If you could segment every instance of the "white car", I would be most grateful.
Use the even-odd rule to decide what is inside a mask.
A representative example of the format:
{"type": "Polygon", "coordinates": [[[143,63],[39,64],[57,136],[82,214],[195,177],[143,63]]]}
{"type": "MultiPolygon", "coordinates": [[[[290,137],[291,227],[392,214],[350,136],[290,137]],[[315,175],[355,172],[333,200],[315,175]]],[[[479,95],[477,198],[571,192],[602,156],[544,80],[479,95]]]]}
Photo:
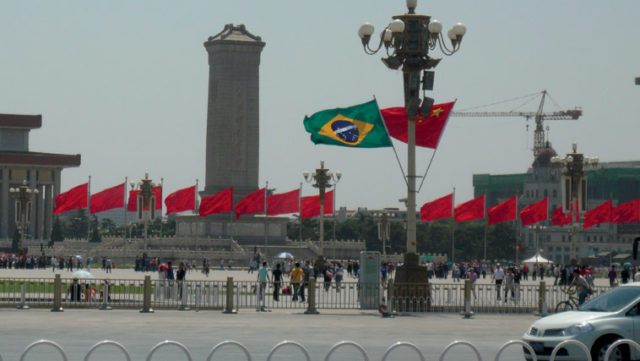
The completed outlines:
{"type": "MultiPolygon", "coordinates": [[[[630,339],[637,342],[640,340],[640,283],[631,283],[614,288],[586,302],[576,311],[570,311],[554,314],[535,321],[523,336],[523,341],[527,342],[534,350],[538,360],[548,360],[555,346],[566,340],[576,340],[583,343],[590,351],[593,361],[604,361],[604,355],[608,348],[617,339],[630,339]]],[[[575,345],[567,345],[556,354],[556,360],[586,360],[586,356],[581,348],[575,345]]],[[[611,360],[622,361],[640,359],[640,353],[633,347],[626,345],[621,345],[612,353],[611,360]]],[[[523,347],[526,360],[532,360],[531,355],[527,349],[523,347]]]]}

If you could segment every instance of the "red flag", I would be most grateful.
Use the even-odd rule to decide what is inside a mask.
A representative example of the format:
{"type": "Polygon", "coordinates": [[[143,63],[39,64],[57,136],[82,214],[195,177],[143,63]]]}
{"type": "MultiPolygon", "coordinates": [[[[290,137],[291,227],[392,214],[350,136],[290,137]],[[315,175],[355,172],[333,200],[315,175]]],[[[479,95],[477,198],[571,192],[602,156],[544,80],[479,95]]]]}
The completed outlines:
{"type": "Polygon", "coordinates": [[[195,196],[196,189],[195,185],[190,187],[179,190],[168,195],[164,201],[166,208],[166,214],[175,213],[191,210],[194,210],[196,206],[196,194],[195,196]]]}
{"type": "Polygon", "coordinates": [[[86,183],[75,187],[69,190],[54,197],[55,207],[52,213],[56,214],[66,212],[71,210],[83,208],[87,208],[88,188],[88,183],[86,183]]]}
{"type": "MultiPolygon", "coordinates": [[[[415,130],[416,132],[416,145],[429,148],[435,149],[437,146],[455,102],[446,103],[433,105],[430,113],[428,117],[417,115],[415,130]]],[[[393,137],[407,144],[408,120],[405,107],[394,107],[380,110],[389,133],[393,137]]]]}
{"type": "Polygon", "coordinates": [[[640,222],[640,200],[638,199],[617,206],[612,209],[612,223],[617,224],[623,223],[640,222]]]}
{"type": "MultiPolygon", "coordinates": [[[[137,202],[138,194],[142,191],[138,190],[130,190],[129,193],[127,208],[127,211],[132,212],[137,212],[137,202]]],[[[162,186],[157,186],[152,189],[153,194],[154,194],[156,199],[155,204],[155,210],[162,209],[162,186]]],[[[144,211],[148,211],[145,208],[144,211]]]]}
{"type": "Polygon", "coordinates": [[[272,216],[282,214],[299,212],[299,201],[300,191],[301,190],[297,189],[292,191],[284,193],[269,195],[267,201],[267,215],[272,216]]]}
{"type": "Polygon", "coordinates": [[[233,208],[232,205],[232,194],[234,188],[230,187],[214,195],[202,199],[199,209],[199,213],[201,217],[204,217],[211,214],[216,214],[220,213],[231,212],[233,208]]]}
{"type": "Polygon", "coordinates": [[[248,214],[252,214],[264,212],[265,208],[265,204],[266,188],[262,188],[258,190],[251,193],[238,202],[235,206],[236,220],[242,215],[248,214]]]}
{"type": "Polygon", "coordinates": [[[612,201],[610,200],[602,203],[602,204],[595,208],[584,213],[584,217],[583,228],[586,229],[598,224],[611,222],[612,216],[612,201]]]}
{"type": "Polygon", "coordinates": [[[493,207],[487,208],[488,220],[488,225],[493,225],[501,223],[506,221],[515,220],[517,217],[517,197],[512,197],[512,198],[493,207]]]}
{"type": "MultiPolygon", "coordinates": [[[[316,196],[302,197],[301,202],[301,208],[300,213],[302,218],[305,219],[312,218],[320,215],[320,196],[318,195],[316,196]]],[[[325,194],[324,214],[333,214],[333,190],[325,194]]]]}
{"type": "Polygon", "coordinates": [[[465,221],[469,221],[481,219],[485,218],[485,196],[483,195],[474,199],[461,204],[457,205],[454,210],[454,221],[458,222],[465,221]]]}
{"type": "Polygon", "coordinates": [[[520,215],[521,222],[523,226],[531,225],[540,222],[544,221],[548,219],[548,199],[546,196],[544,199],[521,210],[520,215]]]}
{"type": "Polygon", "coordinates": [[[430,202],[424,204],[420,209],[421,221],[426,222],[433,221],[445,218],[449,218],[453,216],[453,193],[448,195],[440,198],[430,202]]]}
{"type": "Polygon", "coordinates": [[[90,202],[90,214],[93,214],[116,208],[124,208],[124,201],[125,183],[109,188],[97,193],[91,195],[90,202]]]}
{"type": "Polygon", "coordinates": [[[552,226],[560,226],[570,224],[572,223],[572,216],[570,211],[567,215],[563,212],[563,208],[562,206],[558,206],[555,210],[552,215],[552,226]]]}

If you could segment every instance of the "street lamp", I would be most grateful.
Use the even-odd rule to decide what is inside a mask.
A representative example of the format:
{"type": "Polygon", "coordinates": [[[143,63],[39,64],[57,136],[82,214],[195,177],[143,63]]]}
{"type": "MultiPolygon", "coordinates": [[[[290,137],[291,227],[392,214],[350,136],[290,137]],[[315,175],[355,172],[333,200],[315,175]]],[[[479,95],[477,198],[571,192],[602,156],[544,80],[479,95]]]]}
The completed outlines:
{"type": "MultiPolygon", "coordinates": [[[[577,143],[572,143],[572,152],[567,154],[564,158],[554,156],[551,160],[552,165],[561,168],[563,174],[562,183],[563,210],[566,212],[572,212],[574,207],[578,210],[586,211],[587,203],[587,179],[584,173],[584,168],[596,167],[599,162],[598,157],[586,157],[581,153],[577,153],[577,143]]],[[[576,255],[575,234],[580,228],[580,222],[572,216],[572,223],[569,231],[571,242],[570,262],[574,265],[577,260],[576,255]]]]}
{"type": "MultiPolygon", "coordinates": [[[[140,191],[137,198],[137,219],[144,221],[144,249],[147,250],[148,236],[148,225],[150,218],[153,218],[155,214],[155,205],[156,201],[153,189],[156,186],[151,179],[149,179],[148,173],[145,173],[145,178],[138,183],[138,190],[140,191]]],[[[135,184],[131,183],[132,190],[135,188],[135,184]]]]}
{"type": "Polygon", "coordinates": [[[433,50],[438,46],[443,54],[451,55],[460,49],[460,45],[463,37],[466,32],[466,27],[461,23],[457,23],[448,31],[447,35],[452,45],[448,46],[442,34],[442,24],[429,16],[415,14],[417,0],[407,0],[408,14],[391,16],[394,20],[381,31],[379,45],[373,49],[369,44],[374,30],[373,24],[365,23],[360,27],[358,34],[361,39],[365,53],[371,55],[376,53],[384,47],[387,57],[382,57],[382,62],[390,69],[402,69],[403,74],[405,105],[408,123],[407,206],[407,253],[405,257],[405,265],[412,268],[418,266],[418,260],[416,240],[416,182],[415,159],[415,124],[417,115],[428,116],[435,100],[424,95],[420,106],[420,91],[433,90],[434,72],[428,70],[436,67],[442,58],[433,58],[429,56],[429,50],[433,50]]]}
{"type": "Polygon", "coordinates": [[[33,195],[39,194],[39,189],[32,189],[27,186],[26,180],[23,180],[22,185],[16,188],[10,188],[9,191],[11,195],[15,198],[15,220],[19,235],[17,247],[17,251],[22,251],[26,228],[31,222],[31,209],[32,205],[31,200],[33,195]]]}
{"type": "Polygon", "coordinates": [[[319,256],[323,256],[324,229],[324,215],[325,195],[326,189],[328,189],[335,185],[340,179],[342,175],[342,172],[331,173],[328,168],[324,168],[324,161],[321,161],[321,166],[313,172],[309,171],[302,172],[306,182],[310,183],[315,182],[311,185],[319,190],[320,209],[319,226],[320,228],[319,233],[320,251],[322,252],[319,256]],[[332,180],[334,184],[330,184],[332,180]]]}
{"type": "Polygon", "coordinates": [[[529,226],[529,229],[534,231],[535,233],[535,259],[536,259],[535,263],[537,264],[541,248],[540,247],[540,233],[542,233],[544,239],[544,231],[545,231],[547,227],[539,224],[535,224],[537,225],[529,226]]]}

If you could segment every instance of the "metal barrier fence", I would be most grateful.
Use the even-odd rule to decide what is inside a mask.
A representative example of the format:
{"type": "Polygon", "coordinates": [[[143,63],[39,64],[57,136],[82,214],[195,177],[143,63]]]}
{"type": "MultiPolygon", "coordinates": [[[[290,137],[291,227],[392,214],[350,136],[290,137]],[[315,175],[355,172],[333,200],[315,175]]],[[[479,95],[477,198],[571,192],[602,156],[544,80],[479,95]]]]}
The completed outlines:
{"type": "MultiPolygon", "coordinates": [[[[160,349],[169,346],[177,347],[184,355],[185,359],[193,361],[192,353],[186,345],[176,341],[166,340],[155,345],[148,353],[144,360],[151,361],[155,353],[160,349]]],[[[295,341],[282,341],[274,346],[265,360],[270,361],[277,351],[286,348],[295,348],[298,353],[302,353],[307,361],[311,360],[310,352],[304,345],[295,341]]],[[[20,356],[20,361],[25,360],[26,356],[35,348],[41,346],[49,346],[55,349],[59,354],[61,359],[65,361],[69,359],[62,346],[55,342],[48,340],[39,340],[28,345],[20,356]]],[[[103,340],[91,346],[83,358],[84,361],[88,361],[95,350],[104,346],[115,346],[117,353],[122,353],[127,361],[131,361],[131,355],[125,346],[115,341],[103,340]]],[[[215,353],[225,346],[233,346],[239,349],[244,357],[249,361],[253,359],[248,347],[236,341],[227,340],[214,345],[207,355],[206,361],[212,361],[215,353]]],[[[333,345],[322,360],[329,361],[334,353],[341,348],[348,347],[355,348],[363,359],[367,361],[371,359],[364,347],[353,341],[342,341],[333,345]]],[[[528,351],[528,358],[533,361],[537,361],[536,355],[530,345],[520,340],[510,340],[503,344],[498,350],[493,361],[499,361],[503,352],[510,346],[520,346],[528,351]]],[[[409,342],[397,342],[387,348],[381,359],[383,361],[387,360],[392,352],[399,348],[408,348],[417,354],[418,358],[422,361],[427,360],[419,347],[409,342]]],[[[478,349],[473,343],[460,340],[448,344],[440,354],[438,361],[444,361],[446,355],[452,348],[461,346],[469,348],[473,351],[478,361],[482,361],[482,357],[478,349]]],[[[587,346],[575,340],[567,340],[558,344],[551,353],[549,360],[554,361],[559,350],[570,344],[576,345],[584,354],[586,360],[591,361],[591,355],[587,346]]],[[[614,349],[623,344],[632,346],[640,352],[640,344],[628,339],[620,339],[611,344],[604,355],[604,361],[608,361],[614,349]]],[[[0,361],[4,360],[0,353],[0,361]]],[[[578,355],[573,355],[575,360],[578,355]]]]}
{"type": "MultiPolygon", "coordinates": [[[[24,278],[0,279],[0,306],[24,308],[34,307],[58,309],[67,308],[144,308],[146,298],[150,309],[168,309],[191,310],[280,309],[303,310],[308,308],[310,285],[294,285],[285,281],[276,293],[274,283],[263,284],[247,281],[233,282],[233,278],[226,281],[125,280],[121,279],[79,279],[76,284],[72,279],[24,278]],[[145,282],[148,282],[149,295],[145,295],[145,282]]],[[[465,283],[459,283],[411,285],[395,284],[391,281],[387,284],[361,284],[356,282],[326,283],[320,281],[315,284],[315,309],[378,309],[383,295],[391,311],[408,312],[465,312],[465,283]]],[[[535,312],[543,314],[555,312],[556,305],[567,300],[566,287],[549,285],[542,282],[536,285],[516,285],[507,289],[493,284],[484,284],[469,286],[469,306],[472,312],[524,313],[535,312]]],[[[608,290],[610,287],[595,287],[593,297],[608,290]]]]}

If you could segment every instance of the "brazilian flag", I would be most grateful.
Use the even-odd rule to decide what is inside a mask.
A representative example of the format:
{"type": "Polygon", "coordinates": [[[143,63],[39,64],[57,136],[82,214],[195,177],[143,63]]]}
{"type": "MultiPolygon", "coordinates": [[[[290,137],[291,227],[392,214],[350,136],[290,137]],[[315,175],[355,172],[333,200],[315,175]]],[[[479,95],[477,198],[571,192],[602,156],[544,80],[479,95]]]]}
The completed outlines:
{"type": "Polygon", "coordinates": [[[305,117],[304,124],[306,131],[310,133],[312,142],[316,144],[320,143],[350,147],[370,148],[381,147],[388,147],[392,145],[377,104],[375,99],[366,103],[345,108],[339,108],[324,110],[316,113],[309,117],[305,117]]]}

